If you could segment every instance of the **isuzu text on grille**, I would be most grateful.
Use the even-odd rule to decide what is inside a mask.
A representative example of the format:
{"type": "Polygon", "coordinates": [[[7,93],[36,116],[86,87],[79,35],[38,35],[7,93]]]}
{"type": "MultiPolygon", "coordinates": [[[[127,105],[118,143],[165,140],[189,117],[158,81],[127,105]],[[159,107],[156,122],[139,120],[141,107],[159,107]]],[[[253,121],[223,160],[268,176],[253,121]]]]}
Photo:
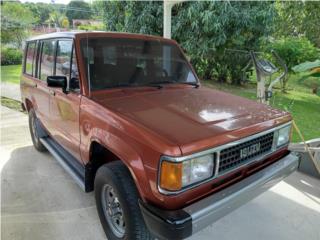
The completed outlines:
{"type": "Polygon", "coordinates": [[[240,150],[240,157],[241,159],[254,154],[259,151],[260,151],[260,143],[258,143],[247,147],[240,150]]]}

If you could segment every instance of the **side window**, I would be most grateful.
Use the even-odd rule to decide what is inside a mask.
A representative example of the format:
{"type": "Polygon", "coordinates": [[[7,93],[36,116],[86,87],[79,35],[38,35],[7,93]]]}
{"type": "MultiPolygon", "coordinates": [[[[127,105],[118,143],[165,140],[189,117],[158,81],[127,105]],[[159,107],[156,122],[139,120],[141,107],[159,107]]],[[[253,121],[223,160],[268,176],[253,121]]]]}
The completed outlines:
{"type": "Polygon", "coordinates": [[[68,80],[69,81],[71,66],[72,48],[73,42],[70,40],[60,40],[62,41],[58,41],[57,49],[56,62],[56,75],[59,76],[66,76],[68,80]]]}
{"type": "Polygon", "coordinates": [[[79,88],[79,76],[76,58],[72,40],[60,40],[57,45],[56,66],[56,74],[54,75],[61,76],[66,76],[68,81],[68,88],[72,90],[78,90],[79,88]]]}
{"type": "Polygon", "coordinates": [[[42,46],[40,62],[40,79],[46,81],[47,77],[47,76],[51,76],[54,75],[54,66],[55,40],[44,40],[42,46]]]}
{"type": "Polygon", "coordinates": [[[30,75],[33,76],[35,75],[35,67],[36,49],[36,42],[30,42],[28,43],[27,44],[27,49],[25,63],[25,73],[30,75]]]}
{"type": "Polygon", "coordinates": [[[78,90],[80,89],[79,80],[79,75],[77,61],[76,56],[75,49],[73,46],[72,53],[72,58],[71,73],[71,77],[69,83],[69,88],[74,90],[78,90]]]}

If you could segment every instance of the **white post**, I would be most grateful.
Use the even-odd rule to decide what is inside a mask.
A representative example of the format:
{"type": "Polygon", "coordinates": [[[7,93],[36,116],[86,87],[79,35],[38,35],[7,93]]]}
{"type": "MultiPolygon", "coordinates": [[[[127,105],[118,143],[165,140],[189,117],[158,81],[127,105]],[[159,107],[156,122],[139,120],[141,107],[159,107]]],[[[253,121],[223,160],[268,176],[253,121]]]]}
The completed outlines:
{"type": "Polygon", "coordinates": [[[184,0],[164,0],[163,3],[164,12],[163,17],[163,37],[166,38],[171,38],[171,19],[172,7],[176,4],[180,2],[186,1],[184,0]]]}
{"type": "Polygon", "coordinates": [[[165,0],[163,3],[164,10],[163,21],[163,37],[166,38],[171,38],[171,14],[172,6],[173,6],[172,2],[167,1],[165,0]]]}

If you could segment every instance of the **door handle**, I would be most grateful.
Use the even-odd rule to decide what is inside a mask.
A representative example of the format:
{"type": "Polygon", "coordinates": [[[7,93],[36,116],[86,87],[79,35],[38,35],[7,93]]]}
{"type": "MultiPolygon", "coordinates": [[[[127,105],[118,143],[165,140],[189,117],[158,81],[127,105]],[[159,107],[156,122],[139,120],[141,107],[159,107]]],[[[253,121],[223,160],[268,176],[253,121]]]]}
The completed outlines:
{"type": "Polygon", "coordinates": [[[55,96],[55,91],[50,89],[49,92],[51,95],[55,96]]]}
{"type": "Polygon", "coordinates": [[[37,88],[37,84],[35,83],[29,83],[25,82],[21,84],[23,85],[23,86],[37,88]]]}

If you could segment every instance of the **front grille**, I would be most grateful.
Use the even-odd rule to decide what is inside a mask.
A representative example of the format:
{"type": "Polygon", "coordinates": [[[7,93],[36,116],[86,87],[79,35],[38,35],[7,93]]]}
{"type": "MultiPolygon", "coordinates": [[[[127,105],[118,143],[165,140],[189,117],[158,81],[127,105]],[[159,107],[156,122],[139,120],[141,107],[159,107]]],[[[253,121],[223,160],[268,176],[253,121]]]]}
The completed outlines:
{"type": "Polygon", "coordinates": [[[257,157],[267,153],[272,150],[274,131],[264,135],[240,144],[221,150],[220,155],[219,167],[218,172],[219,174],[224,173],[243,164],[247,163],[257,157]]]}

